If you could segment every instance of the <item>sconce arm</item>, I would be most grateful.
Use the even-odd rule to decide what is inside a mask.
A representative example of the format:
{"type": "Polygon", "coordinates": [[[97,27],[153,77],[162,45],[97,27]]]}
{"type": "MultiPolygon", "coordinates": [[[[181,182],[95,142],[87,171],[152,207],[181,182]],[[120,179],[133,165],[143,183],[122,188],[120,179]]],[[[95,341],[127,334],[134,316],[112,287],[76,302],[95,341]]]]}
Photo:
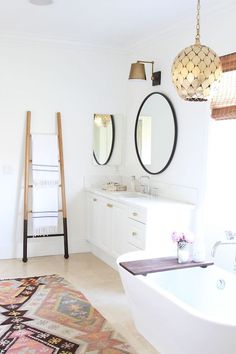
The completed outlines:
{"type": "Polygon", "coordinates": [[[137,63],[150,63],[152,66],[152,73],[151,80],[153,80],[154,66],[154,61],[148,61],[138,60],[137,63]]]}

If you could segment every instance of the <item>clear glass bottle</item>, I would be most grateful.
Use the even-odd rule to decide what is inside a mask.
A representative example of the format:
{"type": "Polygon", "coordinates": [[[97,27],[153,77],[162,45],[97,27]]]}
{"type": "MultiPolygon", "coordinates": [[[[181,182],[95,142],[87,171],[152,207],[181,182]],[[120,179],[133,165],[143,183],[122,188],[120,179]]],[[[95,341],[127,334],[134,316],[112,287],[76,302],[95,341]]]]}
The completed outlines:
{"type": "Polygon", "coordinates": [[[136,177],[135,176],[131,176],[130,184],[130,188],[131,192],[135,192],[136,190],[136,177]]]}

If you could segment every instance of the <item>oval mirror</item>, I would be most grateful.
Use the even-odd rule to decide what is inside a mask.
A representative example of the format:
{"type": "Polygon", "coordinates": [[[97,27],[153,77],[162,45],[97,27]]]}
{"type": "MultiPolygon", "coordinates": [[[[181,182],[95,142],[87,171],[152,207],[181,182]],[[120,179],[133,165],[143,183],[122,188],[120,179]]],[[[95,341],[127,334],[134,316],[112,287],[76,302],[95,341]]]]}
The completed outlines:
{"type": "Polygon", "coordinates": [[[135,145],[138,158],[140,163],[146,172],[153,174],[158,174],[164,171],[169,165],[173,157],[175,151],[177,140],[177,121],[174,109],[168,97],[161,93],[155,92],[147,96],[142,103],[139,109],[136,120],[135,129],[135,145]]]}
{"type": "Polygon", "coordinates": [[[113,116],[109,114],[94,114],[93,140],[93,155],[95,160],[97,164],[102,165],[106,165],[109,161],[111,157],[113,151],[115,135],[115,129],[113,116]]]}

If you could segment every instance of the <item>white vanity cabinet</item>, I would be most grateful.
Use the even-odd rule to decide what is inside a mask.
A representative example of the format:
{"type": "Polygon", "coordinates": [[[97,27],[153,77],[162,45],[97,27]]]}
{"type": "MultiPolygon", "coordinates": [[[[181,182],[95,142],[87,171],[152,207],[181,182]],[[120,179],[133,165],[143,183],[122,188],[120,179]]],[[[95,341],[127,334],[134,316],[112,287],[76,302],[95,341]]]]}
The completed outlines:
{"type": "Polygon", "coordinates": [[[90,242],[93,252],[98,256],[109,263],[110,258],[115,260],[118,256],[126,252],[127,248],[125,246],[125,239],[127,219],[127,213],[126,206],[108,198],[103,197],[94,193],[87,192],[87,240],[90,242]]]}
{"type": "Polygon", "coordinates": [[[155,199],[142,197],[142,198],[127,199],[119,197],[119,193],[99,192],[88,191],[87,194],[87,239],[91,246],[91,251],[97,256],[110,265],[116,268],[116,258],[122,254],[132,251],[144,250],[148,250],[153,253],[158,257],[176,255],[176,246],[171,239],[171,233],[174,231],[183,231],[187,229],[191,229],[193,216],[192,214],[194,207],[193,205],[159,197],[155,199]]]}

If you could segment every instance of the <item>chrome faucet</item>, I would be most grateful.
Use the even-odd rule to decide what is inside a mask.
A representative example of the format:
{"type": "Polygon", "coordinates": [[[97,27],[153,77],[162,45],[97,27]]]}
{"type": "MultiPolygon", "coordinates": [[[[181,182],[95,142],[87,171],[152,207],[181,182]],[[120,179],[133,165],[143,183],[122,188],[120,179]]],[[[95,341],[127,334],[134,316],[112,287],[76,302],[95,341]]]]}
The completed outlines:
{"type": "Polygon", "coordinates": [[[217,248],[222,245],[236,245],[236,240],[234,241],[218,241],[213,245],[211,253],[212,257],[214,257],[216,253],[217,248]]]}
{"type": "Polygon", "coordinates": [[[226,230],[225,233],[227,240],[235,240],[236,238],[236,233],[231,231],[232,230],[226,230]]]}
{"type": "Polygon", "coordinates": [[[150,177],[148,176],[141,176],[140,179],[140,185],[142,188],[142,192],[146,194],[150,194],[150,177]],[[146,183],[142,182],[144,181],[145,178],[147,181],[146,183]]]}

